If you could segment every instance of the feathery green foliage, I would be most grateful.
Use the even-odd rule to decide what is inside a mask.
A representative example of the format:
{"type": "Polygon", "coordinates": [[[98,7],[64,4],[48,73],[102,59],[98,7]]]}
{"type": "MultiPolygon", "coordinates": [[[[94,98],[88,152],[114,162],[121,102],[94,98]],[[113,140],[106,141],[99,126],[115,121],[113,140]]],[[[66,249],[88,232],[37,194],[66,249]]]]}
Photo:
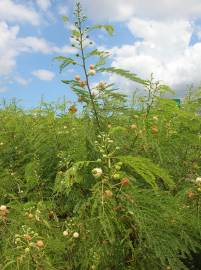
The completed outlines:
{"type": "Polygon", "coordinates": [[[200,238],[201,192],[201,107],[200,88],[194,93],[189,93],[179,107],[175,102],[163,97],[164,92],[171,92],[170,88],[161,84],[153,79],[145,80],[130,72],[115,67],[104,68],[109,54],[86,45],[86,40],[90,44],[89,34],[96,29],[104,29],[112,36],[114,27],[106,25],[89,27],[79,1],[76,5],[74,27],[72,31],[73,45],[80,52],[73,58],[59,56],[54,58],[60,62],[60,72],[70,64],[83,67],[83,73],[72,79],[63,80],[78,97],[78,103],[64,100],[63,104],[49,104],[43,101],[38,107],[32,110],[22,110],[13,102],[0,106],[0,202],[0,269],[7,270],[114,270],[191,270],[196,269],[191,257],[194,252],[198,254],[201,250],[200,238]],[[110,72],[124,77],[145,87],[143,95],[135,96],[131,102],[126,95],[119,92],[114,85],[101,80],[95,83],[90,78],[101,72],[110,72]]]}

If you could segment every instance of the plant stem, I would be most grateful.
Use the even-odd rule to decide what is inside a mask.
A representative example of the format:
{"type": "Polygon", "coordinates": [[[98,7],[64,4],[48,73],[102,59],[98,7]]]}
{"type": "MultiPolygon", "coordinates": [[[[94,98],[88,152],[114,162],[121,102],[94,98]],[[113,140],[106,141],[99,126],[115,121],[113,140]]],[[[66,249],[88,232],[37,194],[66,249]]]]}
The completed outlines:
{"type": "Polygon", "coordinates": [[[97,124],[97,125],[100,130],[100,123],[98,115],[96,108],[96,107],[92,93],[89,82],[89,78],[87,73],[85,57],[84,52],[83,41],[82,24],[80,17],[80,10],[79,5],[77,11],[78,23],[78,27],[80,35],[80,45],[81,55],[84,72],[85,75],[87,88],[90,96],[91,103],[93,108],[94,114],[97,124]]]}

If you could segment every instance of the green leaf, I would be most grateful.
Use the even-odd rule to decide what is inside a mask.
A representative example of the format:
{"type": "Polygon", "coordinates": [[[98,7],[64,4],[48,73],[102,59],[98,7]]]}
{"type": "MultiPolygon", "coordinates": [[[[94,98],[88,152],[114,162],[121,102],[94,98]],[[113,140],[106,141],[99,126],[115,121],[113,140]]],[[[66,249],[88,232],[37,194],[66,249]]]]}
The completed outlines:
{"type": "Polygon", "coordinates": [[[60,65],[60,73],[69,65],[71,64],[74,65],[77,63],[71,58],[62,56],[58,56],[53,59],[61,62],[62,62],[60,65]]]}
{"type": "Polygon", "coordinates": [[[62,80],[62,83],[69,84],[70,84],[75,81],[73,80],[62,80]]]}
{"type": "Polygon", "coordinates": [[[72,188],[75,183],[80,183],[83,181],[84,177],[84,176],[81,171],[84,168],[88,166],[90,162],[88,161],[79,161],[81,162],[77,162],[65,172],[62,174],[58,174],[56,178],[55,188],[55,192],[60,193],[64,193],[64,192],[68,195],[72,188]],[[62,183],[61,181],[62,179],[62,183]]]}
{"type": "Polygon", "coordinates": [[[12,261],[14,260],[10,261],[1,269],[4,270],[8,269],[8,265],[9,267],[10,265],[15,263],[17,261],[12,261]]]}
{"type": "Polygon", "coordinates": [[[127,166],[134,170],[134,172],[141,176],[154,190],[158,190],[159,188],[158,182],[157,180],[161,179],[166,186],[171,189],[175,188],[175,183],[165,170],[161,168],[150,160],[146,158],[141,157],[125,156],[120,156],[119,159],[122,162],[127,166]]]}
{"type": "Polygon", "coordinates": [[[86,55],[86,58],[92,56],[99,56],[102,57],[100,56],[105,57],[109,55],[109,52],[103,51],[99,51],[98,49],[94,49],[96,50],[93,50],[86,55]]]}
{"type": "Polygon", "coordinates": [[[78,30],[74,29],[71,31],[71,32],[73,36],[78,37],[80,37],[80,32],[78,30]]]}
{"type": "Polygon", "coordinates": [[[111,68],[102,68],[98,70],[101,72],[110,72],[126,78],[132,81],[145,85],[147,85],[147,81],[140,78],[135,74],[130,72],[130,71],[125,70],[113,67],[109,67],[111,68]]]}
{"type": "Polygon", "coordinates": [[[95,26],[91,28],[93,29],[104,29],[111,37],[113,35],[114,31],[114,30],[113,26],[109,25],[95,25],[95,26]]]}
{"type": "Polygon", "coordinates": [[[65,23],[67,23],[69,19],[68,16],[62,16],[62,21],[65,23]]]}

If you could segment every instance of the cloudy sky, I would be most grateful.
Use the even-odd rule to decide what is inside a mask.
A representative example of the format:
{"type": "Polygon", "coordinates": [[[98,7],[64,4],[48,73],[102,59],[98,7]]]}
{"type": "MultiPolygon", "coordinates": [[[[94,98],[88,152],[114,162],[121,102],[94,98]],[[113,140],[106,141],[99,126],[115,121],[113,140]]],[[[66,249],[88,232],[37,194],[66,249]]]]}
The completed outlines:
{"type": "MultiPolygon", "coordinates": [[[[182,96],[187,86],[200,84],[201,80],[201,0],[89,0],[80,0],[91,22],[100,23],[112,23],[115,28],[115,34],[111,39],[102,32],[93,38],[95,43],[99,46],[109,49],[112,54],[111,63],[115,66],[130,70],[142,77],[148,79],[153,72],[155,78],[168,84],[177,90],[177,97],[182,96]]],[[[60,83],[60,79],[68,79],[76,74],[77,70],[70,69],[63,74],[59,74],[57,64],[52,60],[54,56],[62,55],[71,56],[75,51],[70,45],[70,38],[69,34],[70,24],[64,25],[61,19],[61,15],[68,15],[71,19],[73,8],[73,0],[0,0],[0,98],[10,99],[15,96],[26,107],[36,106],[42,95],[49,101],[55,101],[61,96],[73,97],[70,91],[60,83]]],[[[133,90],[135,86],[131,83],[113,76],[112,80],[117,82],[121,88],[128,92],[133,90]]]]}

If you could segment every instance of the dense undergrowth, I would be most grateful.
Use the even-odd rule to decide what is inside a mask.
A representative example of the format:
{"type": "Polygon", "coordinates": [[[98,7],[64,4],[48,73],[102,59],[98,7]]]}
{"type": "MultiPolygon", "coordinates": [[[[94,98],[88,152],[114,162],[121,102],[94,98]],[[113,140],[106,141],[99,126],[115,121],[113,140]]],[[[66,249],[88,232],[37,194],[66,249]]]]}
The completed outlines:
{"type": "MultiPolygon", "coordinates": [[[[164,92],[169,91],[169,88],[153,80],[145,81],[130,72],[115,68],[103,68],[107,53],[84,48],[82,41],[88,38],[88,32],[102,27],[111,34],[113,30],[111,26],[94,26],[90,28],[80,28],[86,20],[77,3],[75,27],[72,34],[75,39],[74,47],[79,47],[81,53],[76,56],[83,64],[85,80],[81,80],[81,75],[72,80],[66,81],[78,96],[79,105],[74,104],[69,107],[65,104],[54,105],[43,103],[36,109],[27,111],[17,107],[15,103],[2,106],[0,110],[0,256],[0,270],[33,270],[88,270],[92,269],[103,270],[169,270],[198,269],[190,256],[194,253],[199,254],[201,248],[200,237],[201,159],[201,96],[199,89],[193,94],[189,94],[179,106],[175,101],[163,97],[164,92]],[[135,98],[131,105],[125,96],[114,90],[114,86],[101,81],[93,88],[90,83],[91,76],[103,71],[115,73],[141,84],[146,91],[143,97],[135,98]],[[88,60],[90,56],[99,58],[97,64],[91,64],[87,72],[88,60]]],[[[59,56],[57,60],[62,61],[61,69],[71,64],[75,64],[76,60],[59,56]]]]}

